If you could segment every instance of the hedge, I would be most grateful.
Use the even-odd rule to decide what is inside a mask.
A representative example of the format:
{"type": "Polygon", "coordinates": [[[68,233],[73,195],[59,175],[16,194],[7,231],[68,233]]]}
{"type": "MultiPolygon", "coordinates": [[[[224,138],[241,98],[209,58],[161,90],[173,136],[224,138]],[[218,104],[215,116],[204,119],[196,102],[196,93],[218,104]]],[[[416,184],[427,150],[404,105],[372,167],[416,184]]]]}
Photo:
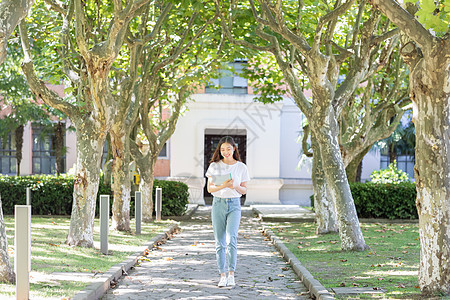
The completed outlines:
{"type": "MultiPolygon", "coordinates": [[[[72,210],[74,177],[70,176],[34,175],[36,176],[4,176],[0,175],[0,192],[2,203],[3,213],[6,215],[14,215],[14,205],[22,205],[26,204],[26,188],[31,187],[31,193],[32,215],[70,215],[72,210]]],[[[155,189],[157,186],[162,188],[162,216],[180,216],[185,212],[188,201],[188,186],[182,182],[157,180],[155,178],[153,190],[153,199],[155,194],[155,189]]],[[[107,194],[112,196],[111,187],[104,183],[102,176],[99,183],[99,188],[96,205],[96,213],[98,216],[99,208],[99,203],[98,199],[100,194],[107,194]]],[[[134,216],[134,202],[132,200],[130,213],[134,216]]]]}
{"type": "MultiPolygon", "coordinates": [[[[416,188],[415,183],[406,182],[398,184],[377,184],[370,182],[365,183],[349,183],[357,212],[359,218],[376,218],[399,219],[417,219],[418,217],[416,206],[416,188]]],[[[312,195],[311,197],[311,203],[314,203],[312,195]]]]}

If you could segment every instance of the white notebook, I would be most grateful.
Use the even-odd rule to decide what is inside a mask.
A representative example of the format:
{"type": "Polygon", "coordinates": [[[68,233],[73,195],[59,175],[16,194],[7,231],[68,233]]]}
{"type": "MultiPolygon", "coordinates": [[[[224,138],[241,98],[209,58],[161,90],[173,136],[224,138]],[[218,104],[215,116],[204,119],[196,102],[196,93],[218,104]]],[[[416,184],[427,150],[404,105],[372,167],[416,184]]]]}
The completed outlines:
{"type": "Polygon", "coordinates": [[[219,186],[223,184],[226,180],[232,179],[231,173],[227,173],[229,174],[219,175],[212,175],[212,181],[214,185],[219,186]]]}

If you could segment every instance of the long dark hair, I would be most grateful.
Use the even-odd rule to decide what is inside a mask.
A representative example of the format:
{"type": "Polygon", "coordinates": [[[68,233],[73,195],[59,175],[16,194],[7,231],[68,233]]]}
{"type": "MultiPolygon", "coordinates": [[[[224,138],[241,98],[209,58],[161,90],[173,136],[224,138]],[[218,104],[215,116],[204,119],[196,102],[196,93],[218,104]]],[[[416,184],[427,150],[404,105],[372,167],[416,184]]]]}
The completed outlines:
{"type": "Polygon", "coordinates": [[[210,161],[210,163],[215,162],[217,162],[223,159],[224,157],[221,155],[220,150],[222,144],[227,143],[231,145],[234,149],[233,158],[237,161],[241,161],[241,160],[238,149],[232,137],[229,136],[225,136],[221,138],[218,144],[210,161]]]}

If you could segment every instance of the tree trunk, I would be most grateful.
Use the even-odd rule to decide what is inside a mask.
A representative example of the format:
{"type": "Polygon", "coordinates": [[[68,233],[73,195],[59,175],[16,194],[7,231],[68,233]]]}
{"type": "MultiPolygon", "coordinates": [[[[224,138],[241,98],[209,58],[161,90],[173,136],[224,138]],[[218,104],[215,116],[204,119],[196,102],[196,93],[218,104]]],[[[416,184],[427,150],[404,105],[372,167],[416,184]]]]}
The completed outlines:
{"type": "Polygon", "coordinates": [[[64,123],[60,122],[59,121],[55,127],[55,150],[56,166],[56,170],[57,176],[64,172],[64,161],[63,157],[64,149],[64,123]]]}
{"type": "Polygon", "coordinates": [[[123,124],[114,124],[112,129],[110,132],[112,152],[113,153],[112,170],[114,181],[112,184],[112,189],[114,197],[113,199],[112,214],[112,227],[114,230],[125,231],[130,231],[130,203],[131,185],[129,175],[129,164],[130,160],[129,147],[129,135],[123,124]]]}
{"type": "Polygon", "coordinates": [[[11,265],[8,249],[8,244],[6,232],[6,228],[3,217],[2,205],[1,196],[0,198],[0,282],[15,283],[15,275],[11,265]]]}
{"type": "Polygon", "coordinates": [[[345,168],[347,176],[349,182],[360,182],[361,180],[362,161],[364,157],[368,152],[371,148],[371,147],[372,146],[368,147],[356,156],[345,168]]]}
{"type": "Polygon", "coordinates": [[[93,247],[93,230],[95,211],[100,174],[101,157],[105,140],[105,134],[94,127],[91,122],[86,122],[81,126],[77,126],[77,152],[76,175],[74,184],[73,203],[70,228],[66,243],[70,245],[89,247],[93,247]]]}
{"type": "Polygon", "coordinates": [[[6,57],[7,49],[7,41],[10,36],[18,24],[28,13],[34,2],[34,0],[2,0],[0,3],[0,66],[6,57]]]}
{"type": "Polygon", "coordinates": [[[316,107],[318,110],[314,116],[314,120],[310,121],[310,125],[320,147],[320,151],[322,159],[322,164],[329,188],[335,201],[335,207],[337,215],[342,250],[354,250],[361,251],[369,248],[365,243],[360,227],[359,222],[344,167],[338,141],[338,124],[332,107],[322,107],[316,107]]]}
{"type": "Polygon", "coordinates": [[[334,200],[328,190],[328,186],[325,177],[322,164],[322,159],[320,153],[320,149],[314,137],[312,135],[311,140],[314,155],[313,158],[313,163],[312,178],[314,194],[314,200],[315,218],[317,226],[315,231],[319,234],[323,234],[338,231],[338,226],[336,218],[336,214],[334,200]]]}
{"type": "Polygon", "coordinates": [[[142,221],[148,223],[153,220],[153,196],[152,194],[153,190],[154,178],[153,174],[154,168],[156,162],[156,158],[151,158],[145,162],[147,163],[142,163],[142,159],[138,165],[140,176],[139,190],[141,191],[142,197],[142,221]]]}
{"type": "Polygon", "coordinates": [[[23,138],[24,130],[24,126],[22,125],[20,125],[16,128],[15,132],[15,136],[16,156],[16,162],[17,168],[16,166],[17,176],[20,176],[20,166],[22,159],[23,138]]]}
{"type": "Polygon", "coordinates": [[[397,159],[397,155],[394,143],[388,143],[387,148],[388,148],[389,164],[390,164],[394,163],[397,159]]]}
{"type": "Polygon", "coordinates": [[[414,103],[414,121],[416,133],[416,154],[415,176],[417,192],[417,206],[419,218],[419,229],[421,245],[421,250],[419,272],[419,284],[423,292],[427,294],[438,293],[450,294],[450,164],[450,71],[449,40],[445,43],[435,45],[431,55],[426,55],[415,67],[410,75],[410,96],[414,103]]]}

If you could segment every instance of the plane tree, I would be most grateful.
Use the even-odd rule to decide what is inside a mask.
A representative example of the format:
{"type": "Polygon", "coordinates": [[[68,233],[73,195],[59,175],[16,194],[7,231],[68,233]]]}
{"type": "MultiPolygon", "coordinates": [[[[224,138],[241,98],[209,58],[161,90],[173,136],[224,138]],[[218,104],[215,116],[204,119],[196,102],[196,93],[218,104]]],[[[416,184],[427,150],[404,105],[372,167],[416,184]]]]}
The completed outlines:
{"type": "Polygon", "coordinates": [[[450,1],[431,1],[425,0],[412,3],[405,3],[405,7],[392,0],[371,0],[373,7],[382,11],[402,32],[402,40],[401,55],[409,67],[410,97],[413,103],[413,121],[415,128],[416,139],[415,162],[415,177],[417,192],[417,198],[416,202],[419,218],[419,230],[421,246],[419,272],[419,285],[423,294],[432,294],[437,293],[450,294],[450,273],[448,272],[450,259],[450,240],[448,235],[450,228],[449,218],[450,210],[450,61],[449,19],[450,9],[450,1]]]}

